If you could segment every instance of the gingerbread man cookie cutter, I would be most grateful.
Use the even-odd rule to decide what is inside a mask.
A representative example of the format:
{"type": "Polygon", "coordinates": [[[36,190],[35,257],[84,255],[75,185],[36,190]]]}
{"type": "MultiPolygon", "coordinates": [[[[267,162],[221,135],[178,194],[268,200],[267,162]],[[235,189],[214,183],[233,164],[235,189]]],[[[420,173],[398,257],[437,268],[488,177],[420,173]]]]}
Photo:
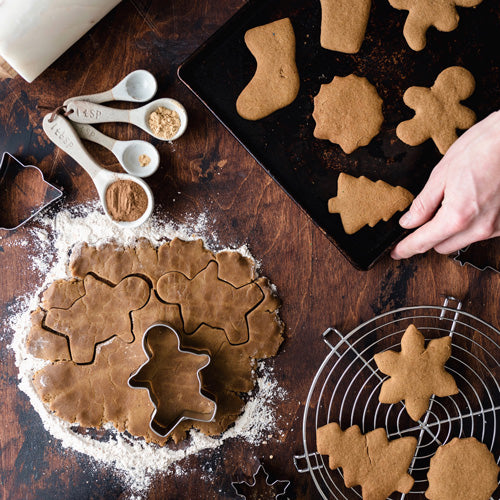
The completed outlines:
{"type": "MultiPolygon", "coordinates": [[[[168,436],[184,419],[208,423],[214,420],[217,410],[217,403],[207,392],[202,389],[202,380],[199,373],[210,364],[211,359],[208,354],[181,348],[179,333],[169,325],[161,323],[155,323],[145,331],[142,344],[144,351],[148,359],[128,378],[128,386],[134,389],[146,389],[154,408],[149,425],[151,430],[156,434],[162,437],[168,436]],[[184,386],[180,388],[177,396],[168,401],[164,401],[155,388],[155,372],[153,368],[153,378],[148,368],[155,356],[154,350],[148,342],[148,337],[153,332],[174,335],[176,340],[176,348],[173,353],[167,353],[169,358],[179,354],[199,358],[195,363],[196,367],[195,376],[195,392],[199,396],[201,404],[207,411],[192,408],[192,403],[182,398],[186,393],[184,386]],[[162,409],[165,404],[174,406],[181,400],[178,410],[173,417],[166,418],[162,409]]],[[[178,366],[174,365],[173,371],[178,373],[178,366]]],[[[190,380],[192,384],[194,378],[192,372],[190,380]]]]}

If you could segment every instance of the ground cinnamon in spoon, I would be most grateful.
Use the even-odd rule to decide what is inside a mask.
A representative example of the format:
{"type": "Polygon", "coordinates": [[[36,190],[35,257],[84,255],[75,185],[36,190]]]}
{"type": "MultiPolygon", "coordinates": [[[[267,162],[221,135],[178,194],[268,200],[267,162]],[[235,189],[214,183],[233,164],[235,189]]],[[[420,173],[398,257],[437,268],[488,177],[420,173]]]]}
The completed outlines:
{"type": "Polygon", "coordinates": [[[175,111],[162,106],[159,106],[156,110],[151,113],[149,117],[148,123],[154,135],[162,139],[168,140],[173,138],[179,130],[181,125],[181,121],[178,113],[175,111]]]}
{"type": "Polygon", "coordinates": [[[112,219],[119,222],[130,222],[139,219],[145,212],[148,206],[148,198],[144,189],[136,182],[129,180],[118,180],[109,185],[106,191],[106,203],[107,209],[112,219]]]}

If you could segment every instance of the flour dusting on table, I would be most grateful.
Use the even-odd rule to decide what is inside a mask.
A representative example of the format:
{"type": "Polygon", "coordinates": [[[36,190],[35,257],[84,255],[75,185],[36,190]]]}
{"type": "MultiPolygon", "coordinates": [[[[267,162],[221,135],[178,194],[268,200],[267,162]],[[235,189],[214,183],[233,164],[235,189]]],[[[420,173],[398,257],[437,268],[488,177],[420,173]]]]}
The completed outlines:
{"type": "MultiPolygon", "coordinates": [[[[278,385],[272,374],[272,370],[261,361],[255,390],[250,393],[244,412],[232,427],[218,437],[209,437],[197,431],[190,431],[190,436],[181,446],[169,445],[162,448],[118,432],[109,424],[106,428],[111,434],[111,438],[106,442],[75,432],[76,426],[64,421],[51,413],[40,399],[32,383],[33,374],[47,363],[28,354],[25,343],[30,327],[30,312],[38,306],[41,292],[54,280],[67,278],[70,274],[68,266],[70,253],[74,247],[83,242],[96,246],[113,241],[123,245],[133,245],[138,238],[146,238],[158,247],[163,241],[178,237],[185,240],[203,239],[207,247],[216,251],[220,250],[217,237],[210,229],[207,214],[187,218],[187,223],[180,225],[165,221],[156,216],[140,227],[133,230],[121,228],[111,223],[107,217],[99,211],[94,203],[60,211],[54,215],[47,215],[39,221],[39,227],[32,229],[29,243],[33,251],[32,260],[33,268],[45,277],[40,287],[32,293],[19,299],[11,315],[9,325],[14,333],[12,344],[19,370],[19,388],[28,395],[34,408],[40,416],[44,426],[50,434],[61,441],[62,446],[86,454],[102,464],[116,469],[130,488],[137,493],[146,491],[155,473],[180,474],[185,472],[180,461],[203,450],[217,448],[227,440],[233,438],[244,440],[251,445],[256,445],[278,430],[274,410],[275,402],[285,396],[285,390],[278,385]]],[[[244,255],[253,258],[245,245],[236,250],[244,255]]],[[[16,243],[24,246],[24,241],[16,243]]]]}

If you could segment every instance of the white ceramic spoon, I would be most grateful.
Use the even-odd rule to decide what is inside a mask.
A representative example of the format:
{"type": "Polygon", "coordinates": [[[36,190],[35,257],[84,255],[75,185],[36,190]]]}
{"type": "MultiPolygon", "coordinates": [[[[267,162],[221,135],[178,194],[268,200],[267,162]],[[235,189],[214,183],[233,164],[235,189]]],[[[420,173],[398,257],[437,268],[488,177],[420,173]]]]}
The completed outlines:
{"type": "Polygon", "coordinates": [[[81,138],[98,144],[104,147],[113,153],[126,172],[137,177],[147,177],[155,173],[159,166],[160,162],[160,156],[158,150],[151,143],[140,140],[122,141],[116,140],[102,133],[90,125],[85,124],[81,124],[74,122],[73,127],[81,138]],[[146,155],[149,159],[148,165],[141,165],[141,155],[146,155]]]}
{"type": "Polygon", "coordinates": [[[87,124],[117,122],[121,122],[133,124],[147,132],[154,137],[161,140],[176,140],[184,133],[187,127],[188,118],[185,108],[176,100],[169,98],[162,98],[151,102],[144,106],[130,110],[117,109],[104,106],[86,101],[70,101],[67,105],[68,118],[74,122],[87,124]],[[149,118],[152,112],[156,110],[160,106],[177,112],[180,118],[181,124],[177,133],[171,138],[167,139],[159,137],[153,133],[148,124],[149,118]]]}
{"type": "Polygon", "coordinates": [[[129,74],[112,89],[104,92],[88,95],[74,97],[66,100],[63,105],[67,105],[70,101],[78,100],[99,103],[114,101],[146,102],[153,98],[157,91],[157,82],[155,78],[149,71],[143,70],[136,70],[129,74]]]}
{"type": "Polygon", "coordinates": [[[100,167],[90,155],[83,145],[75,130],[67,119],[60,115],[55,115],[49,114],[44,117],[43,124],[43,128],[48,137],[53,143],[64,151],[82,166],[90,176],[95,185],[105,212],[112,222],[124,228],[134,228],[139,226],[143,223],[151,216],[154,205],[154,201],[152,192],[146,182],[129,174],[115,173],[100,167]],[[146,193],[148,200],[148,205],[143,215],[138,219],[134,221],[115,221],[111,216],[108,210],[106,202],[106,192],[108,187],[113,183],[120,180],[127,180],[137,183],[146,193]]]}

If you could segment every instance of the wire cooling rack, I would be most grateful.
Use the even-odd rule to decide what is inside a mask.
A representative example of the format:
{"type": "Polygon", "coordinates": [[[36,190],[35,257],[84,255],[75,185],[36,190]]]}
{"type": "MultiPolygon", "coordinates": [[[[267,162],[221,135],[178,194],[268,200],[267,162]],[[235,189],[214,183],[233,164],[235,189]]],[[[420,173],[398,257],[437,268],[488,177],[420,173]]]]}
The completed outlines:
{"type": "Polygon", "coordinates": [[[418,445],[409,470],[415,481],[412,491],[407,494],[394,493],[390,499],[423,498],[428,485],[426,477],[430,460],[439,446],[447,443],[455,437],[474,437],[487,445],[494,455],[498,458],[500,445],[497,433],[500,405],[499,377],[500,373],[500,331],[478,318],[462,310],[462,303],[449,296],[441,306],[421,306],[402,308],[380,315],[356,328],[346,335],[335,329],[329,329],[323,333],[323,339],[331,349],[315,376],[306,401],[303,422],[303,438],[304,454],[294,456],[294,462],[298,472],[310,472],[317,488],[323,498],[346,499],[362,498],[360,487],[348,489],[344,485],[341,469],[329,470],[328,458],[317,454],[316,429],[331,422],[338,422],[343,430],[357,423],[364,434],[381,426],[386,429],[389,440],[411,435],[417,438],[418,445]],[[391,405],[379,403],[378,397],[382,383],[388,378],[378,370],[373,358],[374,354],[391,349],[399,351],[401,337],[409,324],[414,324],[428,340],[448,335],[452,337],[452,354],[445,367],[455,377],[460,394],[443,398],[432,398],[428,410],[419,422],[414,422],[407,414],[402,402],[391,405]]]}

